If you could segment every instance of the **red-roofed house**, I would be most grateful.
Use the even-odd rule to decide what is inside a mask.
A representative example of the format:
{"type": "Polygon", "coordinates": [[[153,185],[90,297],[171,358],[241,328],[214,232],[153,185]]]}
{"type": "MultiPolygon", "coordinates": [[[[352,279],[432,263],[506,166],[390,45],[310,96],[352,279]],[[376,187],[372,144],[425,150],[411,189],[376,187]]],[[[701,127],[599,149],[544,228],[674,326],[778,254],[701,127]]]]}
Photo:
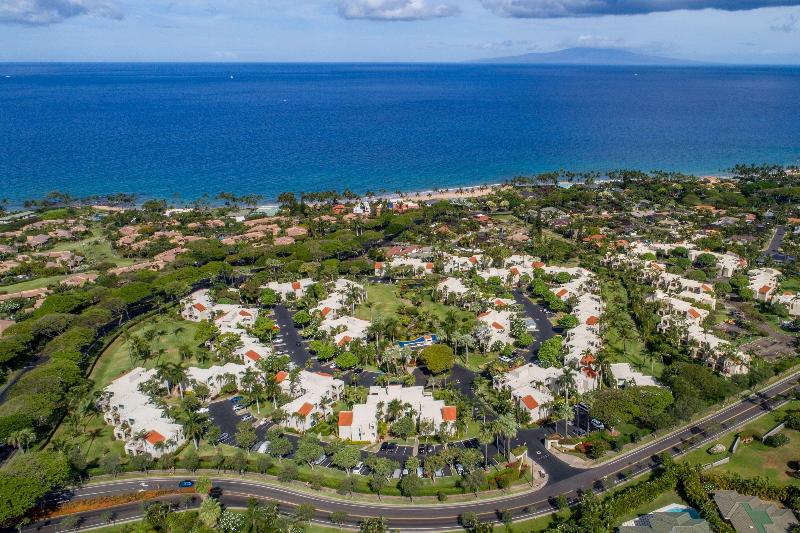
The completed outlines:
{"type": "Polygon", "coordinates": [[[338,417],[338,427],[351,427],[353,422],[353,411],[340,411],[338,417]]]}
{"type": "Polygon", "coordinates": [[[282,370],[278,372],[277,371],[275,378],[275,382],[279,383],[283,382],[288,376],[288,372],[282,370]]]}
{"type": "Polygon", "coordinates": [[[146,433],[145,439],[150,445],[155,446],[159,442],[165,442],[166,438],[158,432],[153,430],[146,433]]]}
{"type": "Polygon", "coordinates": [[[249,351],[245,352],[245,356],[250,360],[254,362],[260,361],[259,360],[263,357],[257,352],[253,350],[247,350],[249,351]]]}
{"type": "Polygon", "coordinates": [[[567,299],[569,295],[569,291],[565,288],[561,288],[558,292],[555,293],[556,297],[561,298],[559,299],[565,300],[567,299]]]}
{"type": "Polygon", "coordinates": [[[587,318],[586,323],[587,326],[596,326],[599,322],[599,317],[595,316],[596,315],[592,315],[587,318]]]}
{"type": "Polygon", "coordinates": [[[457,410],[455,406],[445,406],[441,408],[442,417],[445,422],[455,422],[457,417],[457,410]]]}
{"type": "Polygon", "coordinates": [[[540,261],[535,261],[533,262],[532,263],[532,267],[535,269],[540,269],[545,267],[545,263],[544,263],[540,261]]]}

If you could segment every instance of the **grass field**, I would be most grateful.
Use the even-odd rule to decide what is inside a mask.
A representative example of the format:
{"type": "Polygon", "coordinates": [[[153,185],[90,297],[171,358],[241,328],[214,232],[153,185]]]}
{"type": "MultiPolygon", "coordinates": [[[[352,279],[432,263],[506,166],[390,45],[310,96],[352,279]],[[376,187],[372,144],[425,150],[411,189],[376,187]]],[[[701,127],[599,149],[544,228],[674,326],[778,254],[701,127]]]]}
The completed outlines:
{"type": "MultiPolygon", "coordinates": [[[[411,306],[411,302],[398,296],[394,284],[366,284],[369,305],[361,304],[356,309],[356,317],[366,320],[370,320],[375,317],[380,316],[386,317],[391,316],[397,316],[398,308],[402,305],[411,306]]],[[[455,310],[459,321],[467,327],[473,326],[476,322],[475,314],[460,308],[448,306],[442,303],[433,301],[426,295],[419,307],[420,311],[425,311],[437,317],[440,321],[444,319],[450,309],[455,310]]]]}
{"type": "Polygon", "coordinates": [[[55,276],[51,276],[34,279],[13,284],[0,286],[0,291],[8,294],[22,291],[42,288],[57,284],[68,275],[57,275],[55,276]]]}
{"type": "Polygon", "coordinates": [[[92,264],[96,264],[104,262],[110,262],[120,266],[125,266],[136,262],[136,259],[126,258],[121,256],[113,249],[110,242],[102,233],[98,227],[91,230],[91,235],[79,241],[66,241],[57,243],[52,249],[58,251],[69,250],[86,258],[87,263],[92,264]]]}
{"type": "MultiPolygon", "coordinates": [[[[791,477],[786,473],[791,470],[787,464],[800,458],[800,432],[784,428],[783,433],[789,437],[790,441],[787,445],[779,448],[772,448],[760,442],[755,441],[749,444],[741,444],[729,463],[716,468],[715,470],[734,472],[738,473],[745,477],[764,476],[775,482],[784,483],[800,486],[800,480],[791,477]]],[[[762,434],[767,432],[783,420],[785,413],[789,410],[800,409],[800,401],[792,401],[783,407],[767,414],[747,425],[740,430],[726,434],[718,440],[709,443],[701,449],[689,453],[683,460],[697,464],[707,464],[722,458],[727,454],[711,455],[706,451],[718,441],[729,449],[734,440],[737,433],[748,430],[753,430],[762,434]]]]}
{"type": "MultiPolygon", "coordinates": [[[[194,339],[197,323],[185,321],[170,314],[165,314],[160,316],[156,316],[134,327],[130,332],[131,336],[141,336],[153,335],[153,339],[150,344],[153,350],[153,356],[146,360],[132,361],[129,355],[129,344],[123,336],[119,336],[101,355],[90,376],[93,381],[96,390],[102,389],[114,379],[123,373],[138,366],[152,368],[163,362],[179,362],[180,358],[178,348],[183,345],[188,345],[194,348],[197,344],[194,339]]],[[[203,366],[194,359],[190,359],[184,363],[189,366],[203,366]]]]}

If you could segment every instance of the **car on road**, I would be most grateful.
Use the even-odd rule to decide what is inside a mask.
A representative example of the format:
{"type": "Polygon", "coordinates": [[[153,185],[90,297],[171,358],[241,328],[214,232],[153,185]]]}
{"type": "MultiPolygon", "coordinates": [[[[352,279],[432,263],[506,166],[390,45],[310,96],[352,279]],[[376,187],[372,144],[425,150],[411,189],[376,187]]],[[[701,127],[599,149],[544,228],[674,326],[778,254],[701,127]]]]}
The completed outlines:
{"type": "Polygon", "coordinates": [[[193,487],[195,483],[191,480],[183,480],[178,483],[179,488],[186,488],[193,487]]]}

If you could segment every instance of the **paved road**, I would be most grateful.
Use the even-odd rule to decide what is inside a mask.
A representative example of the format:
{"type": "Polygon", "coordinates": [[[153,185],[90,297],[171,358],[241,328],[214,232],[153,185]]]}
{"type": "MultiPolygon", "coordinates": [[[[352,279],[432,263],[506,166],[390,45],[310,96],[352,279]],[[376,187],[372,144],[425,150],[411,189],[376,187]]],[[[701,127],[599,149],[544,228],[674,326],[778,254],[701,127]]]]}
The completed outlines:
{"type": "Polygon", "coordinates": [[[513,294],[515,301],[523,307],[527,317],[532,319],[536,325],[536,330],[533,334],[535,341],[531,346],[529,360],[533,361],[537,356],[541,343],[559,333],[552,325],[547,314],[543,308],[537,304],[533,303],[524,293],[521,289],[514,289],[513,294]]]}
{"type": "MultiPolygon", "coordinates": [[[[706,434],[706,428],[719,427],[718,433],[730,430],[764,414],[786,399],[797,386],[797,373],[753,395],[731,405],[687,428],[679,430],[631,452],[592,469],[580,470],[560,479],[552,477],[546,486],[537,491],[514,495],[490,501],[477,500],[447,505],[409,505],[369,504],[328,499],[324,497],[296,492],[288,488],[263,484],[248,480],[217,479],[213,481],[222,491],[222,500],[226,505],[235,506],[244,505],[248,497],[277,501],[286,509],[302,503],[310,503],[315,507],[317,520],[325,521],[332,511],[347,511],[351,525],[364,517],[381,515],[387,518],[391,527],[406,531],[433,531],[457,528],[458,516],[465,512],[476,512],[484,519],[496,520],[498,509],[508,509],[516,520],[551,512],[553,508],[553,498],[562,493],[573,499],[590,487],[601,491],[603,479],[608,486],[625,479],[629,473],[636,473],[655,468],[660,453],[667,452],[674,456],[681,455],[687,439],[695,439],[694,446],[701,446],[714,438],[715,434],[706,434]]],[[[117,481],[93,485],[76,489],[74,498],[126,493],[141,490],[141,480],[133,481],[117,481]]],[[[120,518],[139,516],[139,504],[119,506],[116,510],[120,518]]],[[[83,513],[85,525],[99,524],[101,512],[83,513]]],[[[156,478],[145,481],[149,484],[173,485],[175,479],[156,478]]],[[[56,523],[38,523],[33,528],[56,532],[56,523]]]]}

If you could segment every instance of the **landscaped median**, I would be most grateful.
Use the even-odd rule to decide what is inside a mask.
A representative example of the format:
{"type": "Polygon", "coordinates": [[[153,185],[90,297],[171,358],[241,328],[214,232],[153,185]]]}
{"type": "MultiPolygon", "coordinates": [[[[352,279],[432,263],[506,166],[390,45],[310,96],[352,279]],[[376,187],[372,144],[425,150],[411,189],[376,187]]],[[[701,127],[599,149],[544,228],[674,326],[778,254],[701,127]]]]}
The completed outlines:
{"type": "Polygon", "coordinates": [[[194,488],[176,488],[171,489],[145,490],[108,496],[103,496],[72,500],[59,504],[53,508],[44,509],[40,513],[35,515],[34,519],[39,520],[111,508],[134,502],[139,502],[174,496],[183,496],[197,493],[194,488]]]}
{"type": "MultiPolygon", "coordinates": [[[[111,483],[117,483],[125,481],[141,481],[150,483],[177,482],[184,479],[193,479],[208,477],[213,481],[224,480],[240,482],[245,481],[252,484],[286,489],[309,496],[337,499],[350,502],[379,503],[383,505],[408,505],[410,499],[400,495],[400,491],[396,486],[393,490],[388,487],[382,491],[380,497],[376,494],[369,492],[368,476],[351,476],[356,479],[353,492],[342,494],[334,488],[325,485],[315,490],[306,478],[286,483],[279,482],[275,477],[248,473],[241,475],[230,473],[219,473],[213,470],[200,470],[192,472],[178,470],[174,473],[151,472],[152,476],[125,474],[116,477],[106,476],[98,476],[87,483],[83,487],[98,487],[111,483]],[[358,492],[357,488],[365,489],[358,492]]],[[[516,466],[512,465],[507,468],[499,469],[486,479],[495,480],[502,476],[515,478],[506,490],[492,489],[481,490],[477,494],[465,492],[451,484],[450,491],[445,500],[440,499],[438,493],[444,484],[440,481],[435,484],[425,481],[423,487],[418,496],[413,496],[413,503],[421,505],[444,505],[475,501],[488,501],[505,498],[511,495],[537,489],[539,485],[534,485],[535,489],[531,488],[530,470],[524,469],[520,472],[516,466]]],[[[320,477],[321,469],[317,468],[313,472],[316,477],[320,477]]]]}

